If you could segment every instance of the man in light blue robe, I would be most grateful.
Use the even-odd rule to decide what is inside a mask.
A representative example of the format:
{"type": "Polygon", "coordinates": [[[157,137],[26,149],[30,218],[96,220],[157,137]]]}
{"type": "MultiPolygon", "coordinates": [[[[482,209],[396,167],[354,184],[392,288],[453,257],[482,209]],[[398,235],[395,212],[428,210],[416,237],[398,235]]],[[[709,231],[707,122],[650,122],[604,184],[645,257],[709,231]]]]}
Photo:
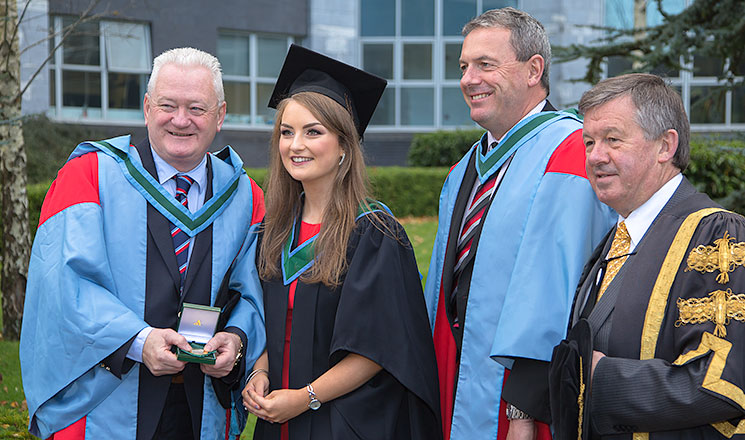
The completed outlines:
{"type": "Polygon", "coordinates": [[[472,119],[488,131],[451,170],[440,196],[439,224],[425,290],[438,360],[444,437],[448,439],[493,438],[538,439],[550,439],[547,370],[553,346],[563,338],[574,291],[586,258],[612,222],[611,211],[597,200],[586,177],[580,120],[571,112],[557,112],[548,101],[550,46],[542,25],[526,13],[509,8],[486,12],[465,25],[460,64],[462,73],[461,86],[472,119]]]}
{"type": "Polygon", "coordinates": [[[128,136],[79,144],[47,193],[31,257],[20,348],[21,366],[30,419],[30,432],[42,438],[131,439],[236,439],[246,422],[239,392],[247,369],[264,349],[263,307],[261,291],[254,265],[256,230],[263,217],[263,193],[245,174],[239,157],[228,147],[216,154],[206,153],[224,120],[226,109],[219,63],[215,57],[191,48],[170,50],[156,57],[143,107],[149,138],[134,146],[128,136]],[[216,332],[203,349],[216,352],[215,365],[181,362],[172,349],[192,350],[186,339],[175,331],[184,302],[222,308],[216,332]],[[179,201],[174,197],[180,190],[186,198],[179,201]],[[185,189],[176,179],[189,180],[185,189]]]}

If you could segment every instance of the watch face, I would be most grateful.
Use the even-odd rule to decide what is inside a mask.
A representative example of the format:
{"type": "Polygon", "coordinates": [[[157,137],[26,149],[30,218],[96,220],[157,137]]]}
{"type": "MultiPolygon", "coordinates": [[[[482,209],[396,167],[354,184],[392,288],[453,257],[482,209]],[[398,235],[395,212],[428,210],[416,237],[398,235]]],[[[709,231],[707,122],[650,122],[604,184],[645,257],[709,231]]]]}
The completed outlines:
{"type": "Polygon", "coordinates": [[[316,400],[315,398],[310,401],[309,405],[308,405],[311,410],[317,410],[320,408],[321,404],[321,403],[317,398],[316,400]]]}

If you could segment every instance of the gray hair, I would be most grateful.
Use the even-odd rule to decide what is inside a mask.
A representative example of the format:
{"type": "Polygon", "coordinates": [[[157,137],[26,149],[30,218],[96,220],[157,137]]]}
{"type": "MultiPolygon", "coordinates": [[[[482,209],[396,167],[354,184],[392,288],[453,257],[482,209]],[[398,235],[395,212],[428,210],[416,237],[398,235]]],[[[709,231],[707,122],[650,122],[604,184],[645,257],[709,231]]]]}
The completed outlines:
{"type": "Polygon", "coordinates": [[[529,14],[511,7],[487,11],[469,21],[463,28],[462,33],[464,37],[476,28],[503,28],[510,31],[510,43],[516,55],[518,61],[523,62],[527,61],[534,55],[539,54],[544,60],[544,68],[540,83],[548,95],[549,91],[549,71],[551,56],[551,47],[548,37],[542,24],[529,14]]]}
{"type": "Polygon", "coordinates": [[[678,147],[671,163],[683,172],[688,165],[690,154],[690,125],[680,95],[659,76],[645,73],[633,73],[605,79],[583,94],[579,103],[579,111],[583,114],[590,110],[617,98],[629,95],[636,110],[634,116],[636,124],[642,129],[645,138],[650,141],[660,139],[667,130],[674,129],[678,134],[678,147]]]}
{"type": "Polygon", "coordinates": [[[210,72],[212,76],[213,87],[218,100],[219,105],[225,100],[223,87],[221,66],[219,60],[214,56],[206,52],[189,47],[171,49],[162,53],[154,59],[152,71],[147,86],[147,93],[151,96],[161,68],[167,64],[174,64],[180,66],[199,66],[207,68],[210,72]]]}

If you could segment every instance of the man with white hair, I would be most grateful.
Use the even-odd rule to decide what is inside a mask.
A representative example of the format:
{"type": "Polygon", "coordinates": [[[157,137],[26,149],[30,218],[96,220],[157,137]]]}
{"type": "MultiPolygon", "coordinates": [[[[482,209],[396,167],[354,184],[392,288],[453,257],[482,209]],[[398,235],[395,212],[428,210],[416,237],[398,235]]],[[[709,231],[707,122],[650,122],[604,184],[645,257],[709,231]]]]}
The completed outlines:
{"type": "Polygon", "coordinates": [[[246,421],[239,395],[246,365],[252,365],[264,347],[262,295],[254,264],[256,229],[263,217],[263,193],[245,174],[239,157],[228,147],[213,155],[207,152],[227,113],[219,61],[214,56],[190,47],[169,50],[155,58],[143,109],[149,137],[138,145],[131,145],[129,136],[79,144],[59,173],[45,200],[31,258],[20,349],[21,365],[30,418],[30,433],[44,438],[139,439],[236,438],[246,421]],[[188,340],[176,331],[184,303],[222,308],[215,333],[203,348],[205,353],[216,351],[214,364],[183,362],[174,351],[193,351],[188,340]]]}

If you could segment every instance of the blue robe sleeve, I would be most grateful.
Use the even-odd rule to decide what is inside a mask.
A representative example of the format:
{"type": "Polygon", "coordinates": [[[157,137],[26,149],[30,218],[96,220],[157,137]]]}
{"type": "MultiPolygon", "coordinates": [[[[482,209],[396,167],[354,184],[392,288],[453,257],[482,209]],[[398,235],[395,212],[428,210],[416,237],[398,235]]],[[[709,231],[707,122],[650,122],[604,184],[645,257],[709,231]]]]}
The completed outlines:
{"type": "Polygon", "coordinates": [[[607,206],[598,201],[587,179],[577,175],[549,172],[542,178],[526,222],[522,239],[517,255],[491,351],[491,356],[509,368],[516,357],[549,361],[554,346],[559,343],[566,333],[572,300],[581,271],[594,246],[612,225],[615,216],[607,206]]]}
{"type": "Polygon", "coordinates": [[[245,355],[246,365],[250,366],[254,364],[265,348],[266,337],[264,327],[264,312],[262,291],[255,262],[257,249],[258,223],[250,228],[240,254],[236,260],[234,269],[231,275],[229,289],[240,292],[241,297],[233,310],[227,323],[228,327],[237,327],[245,333],[247,344],[245,348],[245,355]]]}
{"type": "MultiPolygon", "coordinates": [[[[98,366],[102,361],[145,327],[146,323],[118,298],[105,245],[101,207],[97,203],[87,202],[71,205],[48,219],[39,227],[32,250],[26,294],[20,349],[21,369],[30,417],[30,431],[45,438],[88,413],[121,382],[113,374],[98,366]]],[[[57,190],[64,190],[64,185],[74,182],[58,179],[57,190]]],[[[144,285],[142,285],[142,300],[144,308],[144,285]]]]}

